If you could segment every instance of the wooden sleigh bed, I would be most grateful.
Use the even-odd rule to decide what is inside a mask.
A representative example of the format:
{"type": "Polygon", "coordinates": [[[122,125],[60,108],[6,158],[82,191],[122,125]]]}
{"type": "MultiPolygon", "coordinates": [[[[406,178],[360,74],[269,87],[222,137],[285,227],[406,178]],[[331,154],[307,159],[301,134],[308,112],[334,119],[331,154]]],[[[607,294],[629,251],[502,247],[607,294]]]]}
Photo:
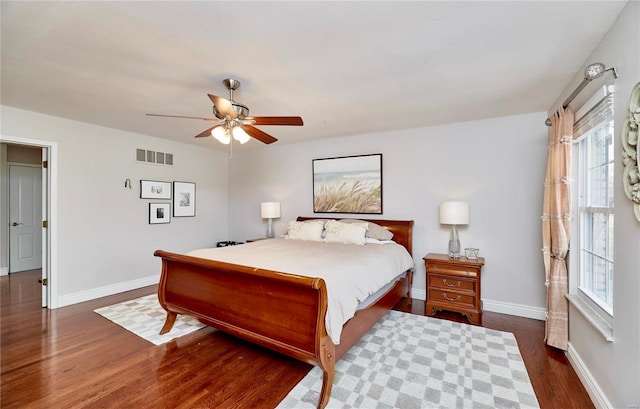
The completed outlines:
{"type": "MultiPolygon", "coordinates": [[[[327,311],[327,287],[323,279],[306,277],[298,275],[228,263],[158,250],[153,254],[162,258],[162,272],[158,290],[159,303],[168,312],[161,334],[168,332],[172,327],[178,314],[190,315],[204,323],[225,332],[321,368],[323,372],[323,382],[317,408],[324,408],[328,403],[334,378],[335,363],[390,309],[405,296],[411,301],[410,294],[412,278],[412,270],[396,280],[389,290],[368,307],[357,311],[355,315],[344,324],[338,345],[334,344],[328,334],[325,324],[325,315],[327,311]]],[[[411,255],[413,221],[393,220],[369,220],[394,233],[393,241],[405,247],[411,255]]],[[[299,217],[298,222],[313,218],[299,217]]]]}

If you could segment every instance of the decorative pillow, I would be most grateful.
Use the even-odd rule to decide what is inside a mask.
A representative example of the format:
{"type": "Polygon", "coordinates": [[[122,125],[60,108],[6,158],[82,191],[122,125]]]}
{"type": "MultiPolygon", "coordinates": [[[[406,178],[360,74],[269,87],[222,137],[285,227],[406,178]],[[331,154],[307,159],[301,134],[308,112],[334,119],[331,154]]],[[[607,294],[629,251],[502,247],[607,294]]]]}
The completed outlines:
{"type": "Polygon", "coordinates": [[[308,221],[304,222],[293,221],[289,222],[288,227],[286,238],[291,239],[313,241],[322,241],[322,235],[324,224],[324,222],[317,220],[312,221],[308,221]]]}
{"type": "MultiPolygon", "coordinates": [[[[303,223],[316,222],[321,222],[323,227],[322,228],[322,232],[321,237],[324,241],[325,235],[325,223],[330,219],[310,219],[302,221],[303,223]]],[[[331,220],[333,220],[332,218],[331,220]]]]}
{"type": "Polygon", "coordinates": [[[353,219],[341,219],[340,222],[347,223],[368,223],[368,227],[366,237],[384,241],[392,240],[394,234],[379,225],[371,222],[366,222],[361,220],[353,219]]]}
{"type": "Polygon", "coordinates": [[[325,225],[325,242],[333,242],[350,244],[365,245],[365,236],[367,229],[367,222],[359,223],[343,223],[333,220],[328,220],[325,225]]]}
{"type": "Polygon", "coordinates": [[[394,241],[392,240],[380,240],[368,237],[365,237],[365,240],[366,244],[385,244],[394,243],[394,241]]]}

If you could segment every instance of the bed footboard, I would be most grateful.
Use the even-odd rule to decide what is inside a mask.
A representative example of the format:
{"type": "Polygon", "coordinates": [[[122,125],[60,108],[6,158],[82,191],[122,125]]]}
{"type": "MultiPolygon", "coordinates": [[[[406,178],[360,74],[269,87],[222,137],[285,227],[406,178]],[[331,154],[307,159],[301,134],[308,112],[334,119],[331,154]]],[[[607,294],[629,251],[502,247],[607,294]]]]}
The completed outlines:
{"type": "Polygon", "coordinates": [[[154,255],[162,258],[162,272],[158,290],[159,303],[167,312],[167,317],[161,333],[168,332],[174,324],[177,314],[186,314],[197,318],[202,322],[223,331],[321,368],[323,372],[323,385],[318,407],[326,406],[331,391],[335,369],[335,346],[327,334],[324,319],[327,308],[327,290],[324,280],[221,262],[157,250],[154,255]]]}

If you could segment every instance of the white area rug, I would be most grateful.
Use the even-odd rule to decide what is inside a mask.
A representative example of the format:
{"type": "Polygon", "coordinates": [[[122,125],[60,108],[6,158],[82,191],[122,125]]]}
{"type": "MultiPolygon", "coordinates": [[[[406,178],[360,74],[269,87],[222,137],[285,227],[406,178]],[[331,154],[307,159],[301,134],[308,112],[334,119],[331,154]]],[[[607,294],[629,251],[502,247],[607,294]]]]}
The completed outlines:
{"type": "MultiPolygon", "coordinates": [[[[400,312],[391,310],[336,364],[336,373],[328,408],[430,409],[435,408],[540,408],[513,334],[460,323],[400,312]]],[[[179,315],[173,328],[168,334],[159,336],[167,314],[159,305],[157,295],[152,295],[94,310],[99,314],[152,343],[159,345],[205,326],[191,317],[179,315]]],[[[322,372],[315,366],[302,381],[298,383],[279,405],[277,409],[299,409],[316,407],[322,382],[322,372]]]]}
{"type": "MultiPolygon", "coordinates": [[[[336,364],[336,373],[328,408],[399,408],[403,409],[426,408],[539,408],[537,400],[513,334],[470,325],[400,312],[391,310],[336,364]]],[[[277,408],[316,408],[322,383],[322,372],[315,366],[304,379],[287,395],[277,408]]]]}
{"type": "Polygon", "coordinates": [[[158,335],[163,326],[166,318],[166,312],[160,305],[156,294],[152,294],[147,296],[94,310],[97,313],[129,331],[156,345],[160,345],[204,327],[205,325],[201,323],[197,320],[189,316],[179,315],[172,329],[167,334],[158,335]]]}

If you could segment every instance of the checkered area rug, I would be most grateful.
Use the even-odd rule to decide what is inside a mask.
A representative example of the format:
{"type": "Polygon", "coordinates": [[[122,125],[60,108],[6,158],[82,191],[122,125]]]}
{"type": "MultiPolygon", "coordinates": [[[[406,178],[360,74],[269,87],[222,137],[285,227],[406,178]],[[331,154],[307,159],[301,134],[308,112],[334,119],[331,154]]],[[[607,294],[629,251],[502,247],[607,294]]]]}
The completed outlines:
{"type": "Polygon", "coordinates": [[[183,315],[178,315],[172,330],[163,335],[158,335],[164,324],[166,317],[166,312],[160,305],[156,294],[147,296],[94,310],[97,313],[129,331],[156,345],[160,345],[204,327],[205,325],[191,317],[183,315]]]}
{"type": "MultiPolygon", "coordinates": [[[[410,314],[391,310],[336,364],[336,373],[328,408],[488,408],[540,408],[513,334],[470,325],[410,314]]],[[[278,409],[316,407],[322,383],[322,371],[315,366],[309,373],[287,396],[279,405],[278,409]]]]}

